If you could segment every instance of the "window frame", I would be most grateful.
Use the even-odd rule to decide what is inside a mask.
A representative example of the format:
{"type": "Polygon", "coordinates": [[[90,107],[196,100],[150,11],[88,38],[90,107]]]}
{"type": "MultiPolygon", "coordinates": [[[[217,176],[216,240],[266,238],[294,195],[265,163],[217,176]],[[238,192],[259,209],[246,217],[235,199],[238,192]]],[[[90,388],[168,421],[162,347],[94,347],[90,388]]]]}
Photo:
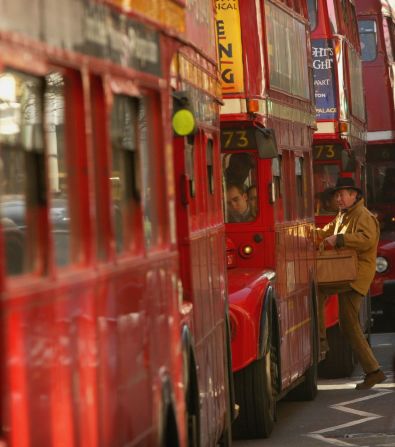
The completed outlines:
{"type": "MultiPolygon", "coordinates": [[[[112,76],[104,79],[104,91],[107,98],[107,108],[110,117],[114,97],[118,95],[136,99],[139,104],[145,104],[147,122],[155,128],[155,132],[147,132],[147,150],[152,157],[156,156],[154,165],[144,184],[143,167],[144,157],[148,155],[142,147],[141,131],[136,130],[136,150],[139,154],[140,161],[138,171],[133,176],[140,176],[141,189],[140,194],[134,194],[128,210],[129,215],[126,220],[130,219],[129,223],[125,228],[125,233],[127,249],[117,250],[115,233],[114,218],[110,217],[111,237],[110,257],[122,259],[132,256],[142,256],[152,251],[157,251],[170,244],[167,202],[167,174],[163,168],[165,161],[165,148],[161,146],[164,141],[161,114],[153,113],[158,107],[163,108],[163,96],[161,90],[155,85],[145,84],[141,86],[127,79],[112,76]],[[152,189],[155,196],[154,204],[155,218],[154,242],[150,238],[151,232],[146,219],[151,208],[147,194],[147,184],[150,178],[158,184],[152,189]]],[[[111,177],[111,131],[109,127],[109,134],[107,154],[108,160],[108,177],[111,177]]],[[[107,208],[112,216],[112,193],[109,189],[109,203],[107,208]]]]}
{"type": "Polygon", "coordinates": [[[360,37],[361,47],[361,58],[362,62],[372,62],[376,60],[378,55],[378,40],[377,27],[377,23],[375,19],[359,19],[358,22],[358,28],[360,37]],[[365,44],[365,40],[361,37],[364,35],[373,35],[375,44],[374,47],[374,57],[366,58],[365,56],[365,52],[363,47],[362,44],[365,44]],[[363,22],[370,22],[374,24],[373,28],[374,28],[372,32],[363,32],[361,31],[361,27],[363,22]]]}

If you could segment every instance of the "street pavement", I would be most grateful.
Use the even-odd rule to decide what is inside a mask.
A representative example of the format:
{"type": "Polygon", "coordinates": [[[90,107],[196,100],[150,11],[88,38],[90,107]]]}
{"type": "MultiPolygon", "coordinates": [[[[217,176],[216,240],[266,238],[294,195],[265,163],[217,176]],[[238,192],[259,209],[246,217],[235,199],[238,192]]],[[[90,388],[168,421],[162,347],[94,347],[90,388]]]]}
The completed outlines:
{"type": "Polygon", "coordinates": [[[282,401],[278,403],[278,419],[270,439],[236,441],[232,444],[236,447],[318,447],[322,446],[367,447],[395,447],[395,379],[394,375],[395,347],[395,333],[372,334],[371,341],[373,349],[387,377],[386,381],[370,390],[360,391],[355,389],[355,384],[363,380],[363,372],[358,366],[351,377],[342,379],[330,380],[319,380],[319,392],[314,402],[298,402],[282,401]]]}

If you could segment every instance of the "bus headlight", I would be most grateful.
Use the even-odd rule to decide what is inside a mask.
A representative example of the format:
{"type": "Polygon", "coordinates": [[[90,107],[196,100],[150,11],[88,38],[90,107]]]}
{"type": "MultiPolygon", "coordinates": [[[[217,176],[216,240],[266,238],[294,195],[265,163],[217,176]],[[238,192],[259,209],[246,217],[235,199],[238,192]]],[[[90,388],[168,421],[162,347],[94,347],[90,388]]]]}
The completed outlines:
{"type": "Polygon", "coordinates": [[[254,250],[252,246],[248,244],[247,245],[241,246],[239,250],[240,255],[245,258],[247,258],[251,256],[253,254],[254,250]]]}
{"type": "Polygon", "coordinates": [[[378,256],[376,259],[376,272],[380,273],[384,273],[388,268],[388,262],[385,257],[378,256]]]}

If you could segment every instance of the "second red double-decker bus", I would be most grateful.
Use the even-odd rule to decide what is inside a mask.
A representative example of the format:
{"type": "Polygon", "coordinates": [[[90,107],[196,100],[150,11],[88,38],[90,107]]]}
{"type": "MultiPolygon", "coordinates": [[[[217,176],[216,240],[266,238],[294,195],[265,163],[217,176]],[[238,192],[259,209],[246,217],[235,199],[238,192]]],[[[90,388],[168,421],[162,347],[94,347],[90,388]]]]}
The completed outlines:
{"type": "Polygon", "coordinates": [[[372,313],[374,324],[374,329],[387,330],[393,330],[395,319],[395,302],[394,298],[395,286],[395,83],[395,3],[384,0],[359,0],[356,4],[362,52],[363,79],[366,97],[367,124],[367,196],[369,208],[376,213],[380,223],[381,233],[377,256],[377,272],[371,287],[372,307],[372,313]]]}
{"type": "Polygon", "coordinates": [[[314,398],[317,388],[317,317],[313,235],[314,228],[311,149],[315,121],[311,77],[311,56],[306,1],[222,1],[217,1],[217,32],[224,104],[221,111],[221,141],[224,184],[224,209],[226,224],[229,298],[236,400],[240,407],[240,415],[235,422],[234,431],[237,437],[268,437],[272,431],[275,418],[276,401],[294,388],[295,396],[306,399],[314,398]]]}
{"type": "MultiPolygon", "coordinates": [[[[364,96],[363,90],[361,56],[355,8],[353,0],[308,0],[311,31],[317,128],[313,140],[315,210],[316,224],[321,227],[333,219],[337,211],[332,201],[331,189],[336,183],[338,177],[353,177],[357,186],[365,191],[365,163],[366,141],[364,96]]],[[[338,314],[337,295],[327,298],[325,306],[325,315],[329,348],[325,359],[320,365],[320,371],[324,376],[333,377],[349,375],[354,367],[354,359],[351,348],[341,333],[338,322],[338,314]]],[[[366,308],[361,316],[364,328],[368,327],[370,318],[366,308]]]]}

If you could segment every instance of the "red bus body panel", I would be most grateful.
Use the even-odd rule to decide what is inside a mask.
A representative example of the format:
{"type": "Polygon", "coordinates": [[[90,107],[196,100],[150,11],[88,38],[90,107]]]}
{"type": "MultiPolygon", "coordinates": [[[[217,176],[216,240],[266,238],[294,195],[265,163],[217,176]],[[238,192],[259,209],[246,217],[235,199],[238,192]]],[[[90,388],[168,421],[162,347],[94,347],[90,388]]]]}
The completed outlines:
{"type": "MultiPolygon", "coordinates": [[[[311,292],[314,287],[314,250],[311,237],[314,223],[311,209],[308,204],[312,202],[312,192],[307,185],[305,213],[297,216],[296,206],[289,205],[289,217],[285,217],[281,198],[273,205],[270,201],[269,184],[273,181],[271,159],[260,159],[254,146],[247,152],[255,159],[259,197],[259,214],[254,222],[226,223],[228,268],[228,284],[232,330],[232,349],[233,371],[239,371],[259,358],[259,346],[260,328],[268,287],[274,285],[276,296],[276,315],[280,315],[281,386],[284,391],[310,367],[312,359],[311,332],[310,328],[312,315],[310,305],[311,292]],[[246,244],[252,251],[251,256],[242,256],[241,251],[246,244]]],[[[284,156],[285,194],[290,202],[297,195],[293,171],[296,157],[304,155],[305,169],[311,179],[310,153],[314,123],[312,102],[308,99],[297,97],[275,88],[269,89],[268,48],[266,42],[266,35],[265,8],[274,8],[292,13],[284,2],[257,2],[244,0],[238,2],[237,14],[229,18],[217,3],[217,32],[221,65],[224,104],[221,114],[221,129],[223,133],[222,151],[224,157],[231,155],[236,147],[227,150],[226,138],[238,129],[270,128],[274,130],[279,152],[290,156],[284,156]],[[252,114],[248,112],[249,103],[255,108],[252,114]],[[289,119],[292,110],[295,114],[295,119],[289,119]],[[240,49],[237,41],[240,29],[240,49]],[[233,49],[232,57],[229,50],[231,45],[233,49]]],[[[294,9],[305,14],[305,2],[294,2],[294,9]]],[[[311,63],[308,43],[304,42],[306,63],[311,63]]]]}
{"type": "MultiPolygon", "coordinates": [[[[227,409],[226,366],[226,294],[224,234],[220,190],[218,86],[215,42],[208,35],[199,49],[199,39],[185,35],[186,20],[193,29],[193,19],[182,0],[164,0],[159,7],[141,3],[134,8],[122,1],[61,3],[54,9],[50,2],[31,2],[7,0],[7,14],[3,17],[0,36],[0,68],[22,83],[25,75],[41,87],[54,71],[65,78],[64,96],[59,96],[58,110],[64,110],[64,136],[56,144],[66,146],[65,158],[57,164],[59,184],[67,177],[65,192],[69,213],[55,206],[56,198],[48,193],[55,180],[47,173],[54,157],[47,157],[50,137],[44,142],[45,163],[33,171],[37,176],[29,186],[39,188],[45,197],[24,202],[8,195],[1,195],[0,278],[1,304],[1,440],[12,447],[161,445],[182,446],[188,445],[184,359],[181,330],[188,321],[195,337],[199,374],[198,407],[201,423],[201,446],[215,445],[225,427],[227,409]],[[173,106],[172,88],[181,88],[187,82],[210,101],[209,123],[201,122],[202,131],[196,166],[200,201],[189,217],[176,215],[179,210],[176,182],[184,169],[174,164],[170,110],[173,106]],[[138,115],[133,107],[121,118],[126,120],[125,135],[119,131],[120,120],[112,119],[117,100],[127,98],[129,105],[146,104],[146,121],[135,127],[138,115]],[[205,148],[207,134],[214,142],[215,196],[206,198],[207,171],[201,147],[205,148]],[[6,271],[16,243],[26,246],[32,270],[24,274],[6,271]],[[69,244],[69,257],[65,267],[57,262],[56,216],[71,223],[63,233],[69,244]],[[171,64],[176,59],[190,62],[195,71],[179,74],[171,64]],[[124,166],[116,169],[112,151],[116,144],[122,145],[124,166]],[[184,284],[190,300],[183,298],[180,285],[186,276],[182,268],[186,263],[192,282],[184,284]],[[177,224],[186,224],[188,240],[177,240],[177,224]],[[16,227],[9,213],[26,214],[25,220],[16,227]],[[134,152],[138,134],[139,158],[134,152]],[[185,242],[190,251],[180,248],[185,242]],[[123,174],[128,181],[121,185],[123,174]]],[[[204,26],[214,34],[213,3],[207,0],[204,26]]],[[[9,145],[1,127],[2,152],[9,145]]],[[[9,173],[9,163],[2,153],[2,168],[9,173]]],[[[39,106],[30,113],[30,119],[39,117],[39,106]]],[[[195,27],[202,30],[201,21],[195,27]]]]}
{"type": "Polygon", "coordinates": [[[372,297],[381,296],[384,292],[384,286],[387,284],[391,286],[391,290],[394,286],[395,274],[395,241],[381,241],[378,248],[377,252],[377,256],[383,257],[388,261],[389,267],[385,272],[380,274],[376,274],[376,275],[372,283],[370,292],[372,297]]]}
{"type": "Polygon", "coordinates": [[[388,313],[382,306],[380,301],[385,295],[390,304],[390,309],[394,309],[393,295],[395,286],[395,219],[395,197],[394,193],[395,171],[395,88],[394,84],[395,68],[395,51],[393,38],[395,31],[395,13],[391,1],[362,0],[356,3],[361,39],[367,46],[370,41],[365,39],[374,39],[374,44],[367,47],[372,52],[363,54],[363,78],[366,97],[368,141],[367,150],[368,202],[369,208],[377,215],[381,229],[381,236],[377,256],[385,259],[389,265],[384,272],[377,272],[370,290],[372,298],[372,307],[380,308],[381,312],[388,313]]]}
{"type": "Polygon", "coordinates": [[[228,311],[226,282],[225,245],[225,228],[222,215],[219,134],[219,76],[215,38],[214,3],[210,0],[195,2],[187,2],[186,33],[188,48],[182,47],[172,65],[172,87],[180,91],[187,91],[191,99],[191,105],[197,119],[195,134],[190,137],[173,137],[173,159],[175,182],[178,249],[180,254],[179,263],[183,293],[181,308],[183,329],[187,328],[192,336],[198,383],[198,400],[200,411],[200,442],[203,447],[217,444],[224,429],[228,414],[229,388],[226,384],[228,379],[227,342],[226,322],[228,311]]]}
{"type": "MultiPolygon", "coordinates": [[[[334,186],[338,176],[352,176],[357,184],[364,190],[365,186],[364,168],[366,155],[366,147],[365,124],[360,60],[358,60],[360,49],[353,2],[340,2],[336,0],[317,2],[317,19],[311,33],[313,52],[314,81],[317,113],[317,130],[314,134],[313,143],[316,223],[318,227],[323,227],[333,219],[336,211],[326,212],[323,208],[320,196],[326,189],[334,186]],[[347,165],[348,160],[353,160],[354,166],[350,169],[347,165]],[[358,102],[353,98],[358,96],[358,102]]],[[[326,324],[327,328],[335,325],[338,321],[337,297],[335,296],[326,301],[326,324]]]]}
{"type": "MultiPolygon", "coordinates": [[[[385,40],[387,37],[384,33],[383,21],[387,17],[391,18],[391,10],[390,2],[375,0],[361,0],[356,3],[356,9],[359,20],[375,20],[377,27],[377,54],[374,60],[363,60],[363,72],[366,101],[368,134],[368,144],[388,143],[388,137],[390,136],[391,141],[395,142],[395,135],[384,135],[374,132],[382,132],[389,131],[394,132],[395,115],[394,100],[394,88],[392,80],[394,75],[395,66],[395,62],[390,60],[386,50],[385,40]]],[[[392,13],[392,21],[395,19],[393,11],[392,13]]]]}
{"type": "Polygon", "coordinates": [[[259,334],[259,329],[261,320],[263,301],[262,299],[269,284],[269,280],[264,275],[265,272],[259,269],[240,268],[228,271],[230,309],[234,326],[233,331],[238,334],[234,339],[232,345],[232,358],[233,370],[237,371],[245,367],[257,358],[259,334]]]}

